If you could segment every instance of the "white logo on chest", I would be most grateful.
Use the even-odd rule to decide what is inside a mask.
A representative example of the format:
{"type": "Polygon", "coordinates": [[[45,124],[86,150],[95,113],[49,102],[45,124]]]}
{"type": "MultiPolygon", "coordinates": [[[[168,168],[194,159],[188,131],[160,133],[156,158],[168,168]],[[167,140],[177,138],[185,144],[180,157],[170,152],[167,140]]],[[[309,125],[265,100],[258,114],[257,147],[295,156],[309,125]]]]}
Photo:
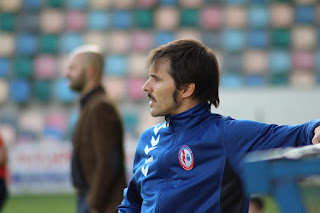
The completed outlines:
{"type": "Polygon", "coordinates": [[[148,164],[146,168],[144,168],[144,167],[143,165],[141,170],[144,176],[146,177],[148,173],[148,169],[149,165],[148,164]]]}
{"type": "MultiPolygon", "coordinates": [[[[157,136],[155,140],[155,138],[153,135],[150,142],[151,143],[151,147],[150,148],[147,144],[145,147],[144,151],[147,156],[148,156],[149,152],[157,148],[157,146],[160,140],[160,135],[158,135],[159,130],[162,128],[166,127],[166,123],[162,124],[164,125],[154,127],[153,133],[154,131],[155,136],[157,136]]],[[[141,171],[145,177],[148,175],[148,169],[149,165],[146,166],[146,168],[144,164],[141,169],[141,171]]],[[[150,155],[152,156],[145,160],[145,164],[149,164],[149,163],[153,162],[153,155],[150,155]]]]}

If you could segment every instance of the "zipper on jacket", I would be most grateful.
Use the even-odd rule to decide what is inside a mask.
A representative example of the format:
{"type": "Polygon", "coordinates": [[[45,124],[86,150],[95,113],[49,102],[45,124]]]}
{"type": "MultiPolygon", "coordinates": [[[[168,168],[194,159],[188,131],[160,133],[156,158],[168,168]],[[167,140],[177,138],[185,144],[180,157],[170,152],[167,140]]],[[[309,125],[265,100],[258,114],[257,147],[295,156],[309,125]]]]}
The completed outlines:
{"type": "Polygon", "coordinates": [[[169,127],[170,127],[170,118],[166,117],[165,119],[167,123],[166,126],[169,127]]]}
{"type": "MultiPolygon", "coordinates": [[[[168,147],[162,154],[159,158],[160,162],[160,166],[161,166],[165,176],[166,184],[163,188],[159,193],[158,200],[156,206],[156,212],[160,212],[158,213],[165,212],[163,211],[164,203],[163,196],[169,187],[170,185],[171,180],[169,179],[168,174],[167,168],[165,167],[164,160],[164,155],[168,152],[174,148],[174,145],[176,141],[176,134],[173,126],[171,126],[172,138],[168,147]]],[[[168,118],[165,119],[169,121],[168,123],[170,124],[170,119],[168,118]]]]}

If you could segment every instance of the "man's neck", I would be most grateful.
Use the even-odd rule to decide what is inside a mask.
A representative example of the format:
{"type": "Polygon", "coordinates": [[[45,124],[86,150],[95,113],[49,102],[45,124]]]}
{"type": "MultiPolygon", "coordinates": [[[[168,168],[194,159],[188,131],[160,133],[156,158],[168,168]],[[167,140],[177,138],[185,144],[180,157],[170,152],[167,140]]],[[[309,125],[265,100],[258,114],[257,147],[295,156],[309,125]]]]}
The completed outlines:
{"type": "Polygon", "coordinates": [[[194,107],[200,103],[197,99],[187,98],[189,99],[185,99],[183,103],[181,103],[176,113],[174,114],[178,114],[186,111],[194,107]]]}
{"type": "Polygon", "coordinates": [[[80,95],[83,97],[84,96],[94,89],[101,85],[100,82],[94,82],[90,81],[92,82],[88,82],[81,92],[80,95]]]}

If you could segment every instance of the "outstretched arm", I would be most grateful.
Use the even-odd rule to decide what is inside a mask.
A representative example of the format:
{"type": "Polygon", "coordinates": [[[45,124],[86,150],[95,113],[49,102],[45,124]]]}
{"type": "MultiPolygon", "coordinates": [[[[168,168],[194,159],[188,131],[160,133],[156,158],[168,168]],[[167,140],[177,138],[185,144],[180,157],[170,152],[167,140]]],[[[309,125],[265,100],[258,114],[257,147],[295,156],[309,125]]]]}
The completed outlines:
{"type": "Polygon", "coordinates": [[[312,140],[312,144],[316,144],[320,143],[320,126],[317,126],[314,131],[314,136],[312,140]]]}

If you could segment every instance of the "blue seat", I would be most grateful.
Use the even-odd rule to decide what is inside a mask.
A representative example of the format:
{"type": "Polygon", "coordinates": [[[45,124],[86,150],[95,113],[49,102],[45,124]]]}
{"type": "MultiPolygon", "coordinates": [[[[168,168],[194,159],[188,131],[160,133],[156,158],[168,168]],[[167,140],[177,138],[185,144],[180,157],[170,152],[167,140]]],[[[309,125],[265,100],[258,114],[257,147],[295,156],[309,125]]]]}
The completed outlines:
{"type": "Polygon", "coordinates": [[[40,10],[43,6],[45,2],[46,1],[40,0],[23,0],[23,9],[30,11],[33,11],[40,10]]]}
{"type": "Polygon", "coordinates": [[[62,52],[67,53],[71,52],[73,50],[83,44],[83,39],[82,34],[78,33],[66,33],[64,34],[63,34],[60,41],[61,41],[60,46],[60,50],[61,48],[62,52]]]}
{"type": "Polygon", "coordinates": [[[226,73],[221,76],[221,85],[222,87],[231,88],[238,88],[243,86],[244,85],[243,76],[241,74],[237,73],[226,73]]]}
{"type": "Polygon", "coordinates": [[[131,12],[123,10],[115,10],[113,14],[113,27],[117,29],[127,29],[131,28],[133,24],[132,19],[133,21],[133,16],[131,12]]]}
{"type": "Polygon", "coordinates": [[[66,6],[71,9],[86,9],[88,6],[88,0],[69,0],[67,1],[66,2],[66,6]]]}
{"type": "Polygon", "coordinates": [[[229,4],[237,5],[241,5],[247,3],[247,0],[227,0],[226,2],[229,4]]]}
{"type": "Polygon", "coordinates": [[[291,56],[289,52],[285,50],[274,50],[270,52],[269,60],[269,64],[270,72],[283,73],[288,73],[291,68],[291,56]]]}
{"type": "Polygon", "coordinates": [[[222,66],[223,70],[229,72],[240,72],[242,71],[243,63],[243,57],[242,53],[231,53],[227,54],[228,53],[224,54],[224,58],[222,66]]]}
{"type": "Polygon", "coordinates": [[[224,31],[222,36],[223,42],[223,46],[226,51],[233,52],[238,52],[243,50],[246,46],[247,40],[247,36],[245,32],[241,30],[229,29],[228,29],[224,31]]]}
{"type": "Polygon", "coordinates": [[[245,77],[245,83],[247,86],[256,87],[260,87],[265,85],[266,83],[266,77],[263,75],[249,75],[245,77]]]}
{"type": "Polygon", "coordinates": [[[161,32],[156,32],[154,35],[154,42],[153,47],[158,47],[160,45],[166,44],[174,40],[175,38],[173,33],[172,32],[168,32],[160,31],[161,32]]]}
{"type": "Polygon", "coordinates": [[[264,48],[268,47],[269,43],[269,38],[268,31],[264,30],[253,30],[248,32],[248,46],[252,48],[264,48]]]}
{"type": "Polygon", "coordinates": [[[296,23],[305,24],[313,24],[315,20],[316,15],[315,12],[315,7],[311,5],[303,5],[299,6],[296,6],[295,11],[295,19],[296,23]]]}
{"type": "Polygon", "coordinates": [[[90,31],[91,30],[104,30],[111,26],[111,16],[109,12],[100,10],[102,11],[90,11],[88,14],[87,21],[87,25],[90,31]]]}
{"type": "Polygon", "coordinates": [[[31,96],[31,89],[30,82],[27,80],[19,79],[15,79],[10,82],[9,90],[9,94],[10,98],[13,102],[21,104],[26,103],[30,100],[31,96]]]}
{"type": "Polygon", "coordinates": [[[60,101],[62,103],[70,103],[74,102],[77,98],[77,94],[71,90],[69,88],[69,84],[67,80],[68,79],[60,78],[62,79],[57,79],[54,83],[54,93],[56,100],[60,101]]]}
{"type": "Polygon", "coordinates": [[[177,4],[179,2],[176,0],[158,0],[159,4],[162,6],[166,5],[166,6],[170,5],[168,6],[173,6],[177,4]]]}
{"type": "Polygon", "coordinates": [[[37,36],[30,33],[20,33],[22,34],[18,34],[16,38],[16,53],[20,55],[32,55],[36,53],[37,49],[37,36]]]}
{"type": "Polygon", "coordinates": [[[9,76],[11,68],[11,60],[8,58],[0,57],[0,76],[1,78],[5,78],[9,76]]]}
{"type": "Polygon", "coordinates": [[[125,56],[119,55],[110,55],[105,58],[105,60],[106,64],[104,73],[107,75],[116,76],[125,76],[127,72],[127,59],[125,56]]]}
{"type": "Polygon", "coordinates": [[[209,31],[201,33],[202,38],[201,39],[205,45],[209,47],[209,48],[216,49],[220,49],[221,47],[221,36],[220,32],[212,31],[209,31]]]}
{"type": "Polygon", "coordinates": [[[248,23],[249,27],[260,28],[266,28],[269,22],[269,16],[268,7],[266,6],[258,6],[254,5],[256,6],[249,7],[248,12],[248,23]]]}
{"type": "Polygon", "coordinates": [[[40,30],[40,21],[39,17],[37,13],[32,13],[28,12],[30,13],[21,13],[19,16],[19,21],[17,24],[20,30],[27,32],[36,32],[40,30]]]}

